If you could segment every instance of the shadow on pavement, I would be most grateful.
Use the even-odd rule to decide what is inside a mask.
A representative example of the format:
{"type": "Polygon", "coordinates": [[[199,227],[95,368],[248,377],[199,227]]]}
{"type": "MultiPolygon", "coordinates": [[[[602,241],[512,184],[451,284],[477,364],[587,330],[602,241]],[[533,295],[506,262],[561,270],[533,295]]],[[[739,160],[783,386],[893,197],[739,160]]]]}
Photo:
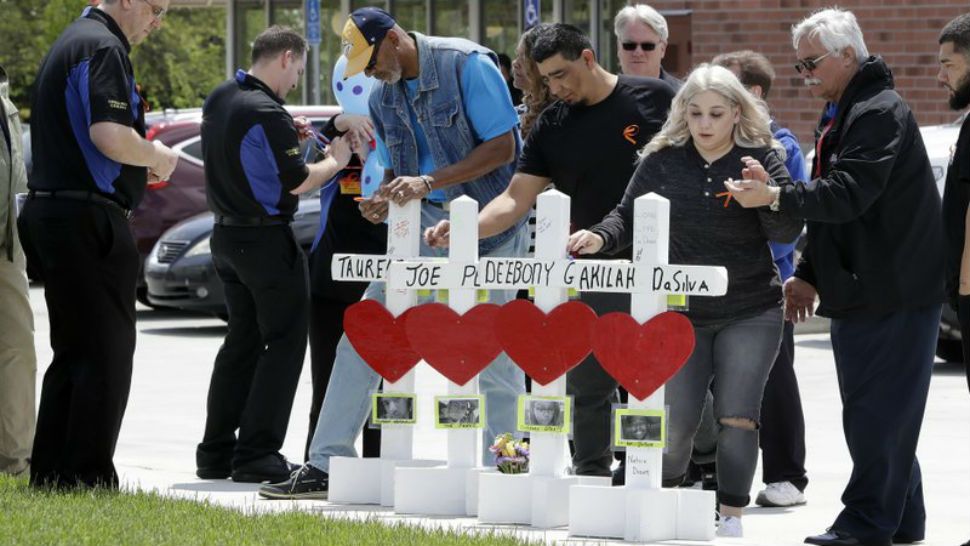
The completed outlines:
{"type": "Polygon", "coordinates": [[[201,492],[256,492],[260,484],[238,483],[233,482],[230,480],[201,480],[197,482],[177,483],[171,485],[168,489],[173,490],[201,492]]]}
{"type": "Polygon", "coordinates": [[[934,365],[933,372],[933,376],[964,376],[966,373],[965,368],[963,363],[943,362],[939,362],[934,365]]]}
{"type": "MultiPolygon", "coordinates": [[[[374,505],[361,505],[347,504],[329,503],[327,504],[316,504],[306,507],[306,511],[313,512],[329,513],[332,512],[368,512],[379,513],[383,515],[394,516],[401,516],[403,519],[410,516],[403,514],[394,514],[393,508],[374,505]]],[[[278,501],[265,501],[268,502],[280,502],[278,501]]]]}
{"type": "Polygon", "coordinates": [[[198,338],[209,337],[225,337],[227,330],[227,324],[221,324],[217,325],[189,327],[155,328],[139,328],[139,334],[181,337],[194,337],[198,338]]]}
{"type": "Polygon", "coordinates": [[[202,314],[171,308],[152,308],[144,307],[139,304],[136,308],[136,320],[140,321],[151,320],[174,320],[198,318],[213,318],[209,315],[202,314]]]}
{"type": "MultiPolygon", "coordinates": [[[[831,349],[831,343],[828,338],[822,339],[800,339],[796,338],[795,343],[795,347],[801,347],[823,349],[831,349]]],[[[796,357],[797,360],[797,354],[796,357]]]]}

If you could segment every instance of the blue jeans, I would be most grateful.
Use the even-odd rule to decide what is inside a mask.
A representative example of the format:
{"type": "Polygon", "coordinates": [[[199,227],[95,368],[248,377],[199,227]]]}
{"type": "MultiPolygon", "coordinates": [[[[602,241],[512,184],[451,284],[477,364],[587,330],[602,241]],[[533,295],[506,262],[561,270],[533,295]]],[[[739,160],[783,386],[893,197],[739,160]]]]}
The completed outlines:
{"type": "MultiPolygon", "coordinates": [[[[378,390],[382,378],[364,362],[348,340],[344,334],[338,343],[332,373],[310,448],[309,461],[314,467],[329,472],[330,456],[357,457],[354,442],[366,421],[371,407],[370,395],[378,390]]],[[[486,427],[483,432],[483,462],[491,464],[493,457],[486,448],[498,434],[515,431],[517,397],[525,391],[524,374],[503,351],[479,376],[479,386],[486,403],[486,427]]],[[[487,255],[494,257],[511,257],[524,256],[528,249],[529,234],[527,225],[522,224],[514,236],[487,255]]],[[[447,212],[425,204],[422,208],[422,228],[433,226],[440,220],[447,218],[447,212]]],[[[384,301],[386,287],[382,281],[368,285],[363,298],[384,301]]],[[[515,298],[516,290],[495,290],[490,292],[489,302],[501,305],[515,298]]],[[[427,247],[422,240],[421,254],[425,256],[445,255],[441,250],[427,247]]],[[[423,297],[418,303],[427,303],[431,297],[423,297]]]]}
{"type": "Polygon", "coordinates": [[[685,475],[695,434],[698,429],[709,389],[713,394],[713,411],[717,429],[718,498],[721,503],[735,507],[742,507],[748,504],[758,456],[758,431],[720,425],[720,420],[726,418],[740,418],[760,423],[760,412],[765,384],[779,348],[783,329],[782,309],[776,306],[753,317],[707,326],[695,326],[696,345],[693,353],[682,369],[666,384],[665,399],[669,407],[668,449],[663,458],[663,477],[665,486],[679,485],[685,475]]]}

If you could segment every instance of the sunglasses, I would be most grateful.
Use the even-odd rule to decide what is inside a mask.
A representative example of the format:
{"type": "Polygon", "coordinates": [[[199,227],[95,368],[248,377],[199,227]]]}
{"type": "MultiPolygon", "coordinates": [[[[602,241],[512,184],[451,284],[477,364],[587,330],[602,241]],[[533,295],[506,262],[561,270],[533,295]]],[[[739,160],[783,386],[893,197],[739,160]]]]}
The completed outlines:
{"type": "Polygon", "coordinates": [[[150,8],[153,18],[160,22],[166,13],[167,10],[156,5],[147,0],[143,0],[150,8]]]}
{"type": "Polygon", "coordinates": [[[365,67],[365,70],[372,70],[376,66],[378,59],[378,54],[383,40],[386,36],[386,32],[385,35],[375,41],[372,55],[368,63],[365,67]]]}
{"type": "Polygon", "coordinates": [[[638,46],[645,52],[647,52],[655,50],[658,44],[653,42],[622,42],[621,45],[622,49],[626,51],[635,51],[638,46]]]}
{"type": "Polygon", "coordinates": [[[799,60],[794,66],[797,72],[801,74],[804,72],[810,72],[816,69],[820,61],[834,53],[830,51],[814,59],[807,59],[799,60]]]}

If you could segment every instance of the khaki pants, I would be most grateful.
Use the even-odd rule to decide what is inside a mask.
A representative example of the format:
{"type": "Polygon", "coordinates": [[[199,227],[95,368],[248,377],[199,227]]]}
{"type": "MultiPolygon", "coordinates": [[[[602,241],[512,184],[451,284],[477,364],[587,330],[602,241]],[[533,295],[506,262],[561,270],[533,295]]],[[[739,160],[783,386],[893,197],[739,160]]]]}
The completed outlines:
{"type": "Polygon", "coordinates": [[[16,475],[28,471],[35,425],[36,356],[34,347],[32,311],[28,299],[28,290],[24,256],[18,241],[15,248],[14,263],[7,260],[5,251],[0,250],[0,472],[16,475]]]}

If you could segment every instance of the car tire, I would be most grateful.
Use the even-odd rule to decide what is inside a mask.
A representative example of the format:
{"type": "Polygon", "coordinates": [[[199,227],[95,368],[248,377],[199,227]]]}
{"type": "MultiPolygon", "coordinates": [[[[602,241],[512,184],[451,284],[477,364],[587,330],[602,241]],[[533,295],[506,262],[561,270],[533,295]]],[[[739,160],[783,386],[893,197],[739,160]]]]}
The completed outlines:
{"type": "Polygon", "coordinates": [[[136,297],[137,301],[151,309],[157,309],[160,307],[150,302],[147,296],[147,286],[140,286],[136,288],[136,297]]]}
{"type": "Polygon", "coordinates": [[[959,340],[944,338],[939,338],[938,340],[936,352],[937,357],[938,357],[946,362],[957,363],[963,363],[962,346],[961,341],[959,340]]]}

